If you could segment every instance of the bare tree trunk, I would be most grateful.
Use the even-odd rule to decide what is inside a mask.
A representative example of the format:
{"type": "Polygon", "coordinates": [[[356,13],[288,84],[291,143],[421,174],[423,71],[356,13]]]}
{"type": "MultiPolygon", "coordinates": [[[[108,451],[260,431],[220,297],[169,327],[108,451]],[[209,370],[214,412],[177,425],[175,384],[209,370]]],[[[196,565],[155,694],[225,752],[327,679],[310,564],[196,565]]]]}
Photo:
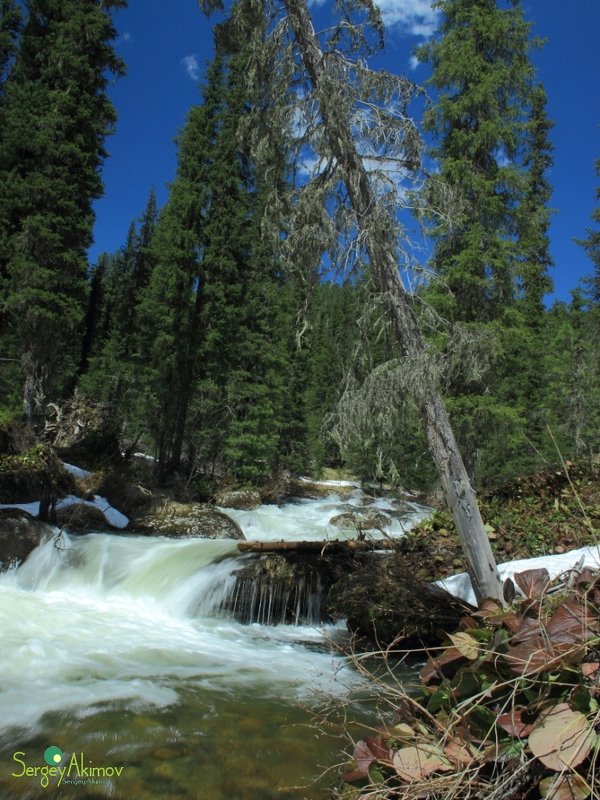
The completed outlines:
{"type": "MultiPolygon", "coordinates": [[[[324,78],[323,54],[316,36],[305,0],[284,0],[291,28],[294,34],[304,66],[309,76],[318,100],[324,128],[331,151],[344,174],[347,191],[369,254],[375,282],[387,305],[398,343],[404,355],[421,362],[427,357],[425,344],[409,299],[400,279],[394,244],[384,221],[386,211],[379,206],[360,157],[355,146],[349,121],[340,117],[334,108],[324,78]]],[[[448,506],[452,513],[467,562],[476,596],[479,601],[487,597],[503,601],[502,585],[473,490],[453,433],[447,412],[438,389],[425,387],[416,398],[426,429],[430,450],[440,477],[448,506]]]]}

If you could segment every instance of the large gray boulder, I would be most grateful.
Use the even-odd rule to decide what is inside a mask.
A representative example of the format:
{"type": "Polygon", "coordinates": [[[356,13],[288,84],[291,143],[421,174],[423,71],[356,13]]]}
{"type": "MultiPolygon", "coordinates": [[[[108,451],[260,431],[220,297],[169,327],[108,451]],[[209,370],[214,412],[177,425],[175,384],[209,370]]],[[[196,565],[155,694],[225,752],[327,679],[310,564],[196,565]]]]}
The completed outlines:
{"type": "Polygon", "coordinates": [[[253,489],[240,489],[220,493],[216,498],[216,505],[221,507],[245,510],[253,510],[257,508],[261,505],[261,497],[258,491],[253,489]]]}
{"type": "Polygon", "coordinates": [[[31,514],[19,509],[6,508],[8,509],[0,509],[0,570],[4,570],[25,560],[33,550],[52,536],[52,530],[50,526],[34,518],[31,514]]]}
{"type": "Polygon", "coordinates": [[[136,520],[130,528],[132,532],[152,534],[172,538],[183,538],[190,537],[214,539],[245,539],[244,535],[238,523],[223,512],[200,503],[178,503],[174,501],[165,501],[160,508],[136,520]]]}

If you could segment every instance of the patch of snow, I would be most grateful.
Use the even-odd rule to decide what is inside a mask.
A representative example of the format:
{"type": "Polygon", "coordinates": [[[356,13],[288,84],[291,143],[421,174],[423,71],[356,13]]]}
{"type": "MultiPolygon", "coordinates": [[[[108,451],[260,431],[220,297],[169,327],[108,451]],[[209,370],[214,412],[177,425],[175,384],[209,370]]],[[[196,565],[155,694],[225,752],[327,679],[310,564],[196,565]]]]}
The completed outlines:
{"type": "Polygon", "coordinates": [[[299,481],[317,485],[328,486],[349,486],[357,488],[360,488],[360,482],[355,481],[335,480],[318,480],[312,479],[308,477],[300,477],[299,481]]]}
{"type": "Polygon", "coordinates": [[[110,525],[116,528],[122,529],[126,528],[129,523],[129,518],[113,507],[112,507],[107,499],[101,496],[95,495],[93,504],[101,510],[110,525]]]}
{"type": "MultiPolygon", "coordinates": [[[[600,569],[600,545],[582,548],[564,553],[511,561],[498,565],[498,569],[500,576],[503,581],[514,576],[514,574],[531,569],[546,568],[552,579],[571,569],[583,559],[583,565],[595,569],[600,569]]],[[[464,600],[472,605],[476,605],[476,601],[470,578],[467,573],[461,573],[436,582],[454,596],[464,600]]]]}
{"type": "Polygon", "coordinates": [[[156,458],[153,456],[146,453],[140,452],[135,452],[134,451],[133,456],[137,458],[144,459],[151,462],[156,462],[156,458]]]}
{"type": "Polygon", "coordinates": [[[68,472],[76,477],[81,479],[86,478],[92,475],[92,472],[86,470],[76,466],[63,462],[63,466],[68,472]]]}
{"type": "Polygon", "coordinates": [[[17,509],[25,511],[35,517],[39,516],[39,508],[40,504],[39,500],[34,502],[21,504],[17,503],[0,504],[0,509],[17,509]]]}
{"type": "Polygon", "coordinates": [[[76,504],[85,505],[98,508],[103,514],[108,524],[116,528],[121,529],[127,527],[129,520],[126,516],[110,505],[107,499],[100,496],[94,495],[94,500],[85,500],[74,495],[70,495],[57,502],[56,509],[67,508],[76,504]]]}

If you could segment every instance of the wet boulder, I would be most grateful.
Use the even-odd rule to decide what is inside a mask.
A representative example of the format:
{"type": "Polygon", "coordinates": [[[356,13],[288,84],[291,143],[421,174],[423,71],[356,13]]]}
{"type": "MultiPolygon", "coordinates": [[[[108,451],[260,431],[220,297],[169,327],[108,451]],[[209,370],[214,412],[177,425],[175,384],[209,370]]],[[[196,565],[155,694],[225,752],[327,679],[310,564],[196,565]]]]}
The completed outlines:
{"type": "Polygon", "coordinates": [[[4,570],[25,560],[33,550],[52,536],[52,530],[50,526],[36,519],[30,514],[23,510],[11,508],[0,509],[0,569],[4,570]]]}
{"type": "Polygon", "coordinates": [[[233,539],[240,540],[246,538],[237,522],[223,512],[207,505],[199,503],[180,503],[173,501],[164,501],[161,507],[137,519],[129,528],[134,532],[176,538],[193,537],[215,539],[233,539]]]}
{"type": "Polygon", "coordinates": [[[385,530],[391,521],[390,517],[384,513],[373,509],[363,509],[350,512],[347,511],[341,514],[335,516],[329,520],[329,524],[342,530],[361,532],[371,530],[385,530]]]}
{"type": "Polygon", "coordinates": [[[257,508],[261,505],[261,497],[258,491],[253,489],[240,489],[238,490],[226,491],[217,495],[216,500],[216,505],[221,507],[245,510],[253,510],[257,508]]]}
{"type": "Polygon", "coordinates": [[[106,529],[109,525],[104,514],[98,507],[82,503],[74,503],[68,506],[56,509],[56,521],[59,526],[66,527],[73,532],[101,531],[106,529]]]}
{"type": "Polygon", "coordinates": [[[290,481],[289,490],[290,496],[299,498],[314,499],[322,499],[334,494],[344,500],[348,499],[354,495],[358,489],[358,485],[352,484],[348,485],[344,484],[340,485],[335,483],[329,482],[314,481],[307,479],[295,479],[290,481]]]}

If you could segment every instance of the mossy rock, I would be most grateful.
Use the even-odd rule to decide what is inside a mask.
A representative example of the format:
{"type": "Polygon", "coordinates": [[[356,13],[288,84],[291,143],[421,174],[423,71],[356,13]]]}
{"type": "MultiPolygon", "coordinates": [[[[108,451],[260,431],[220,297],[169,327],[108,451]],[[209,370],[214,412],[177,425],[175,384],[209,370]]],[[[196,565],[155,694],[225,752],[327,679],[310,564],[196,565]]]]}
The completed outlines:
{"type": "Polygon", "coordinates": [[[349,499],[358,491],[356,486],[326,484],[315,481],[294,479],[290,481],[289,492],[291,497],[313,499],[322,499],[334,494],[343,499],[349,499]]]}
{"type": "Polygon", "coordinates": [[[111,505],[130,518],[149,513],[157,503],[157,499],[151,491],[139,483],[133,481],[123,472],[119,470],[111,470],[97,473],[79,482],[80,488],[90,495],[99,495],[106,498],[111,505]]]}
{"type": "Polygon", "coordinates": [[[139,518],[132,523],[129,529],[135,532],[157,535],[173,538],[181,538],[192,537],[214,539],[245,539],[244,534],[237,522],[223,512],[203,504],[195,503],[178,503],[174,501],[165,501],[162,507],[139,518]]]}
{"type": "Polygon", "coordinates": [[[59,526],[65,526],[74,532],[86,532],[92,530],[104,530],[110,526],[107,521],[103,513],[98,507],[88,505],[84,503],[75,503],[65,508],[59,508],[56,512],[56,521],[59,526]]]}
{"type": "Polygon", "coordinates": [[[75,481],[72,475],[68,473],[52,448],[44,445],[37,445],[24,453],[16,455],[0,455],[0,503],[26,503],[50,497],[58,498],[74,491],[75,487],[75,481]]]}
{"type": "Polygon", "coordinates": [[[216,505],[221,507],[245,510],[253,510],[257,508],[261,505],[261,495],[256,489],[238,489],[219,493],[215,499],[216,505]]]}

